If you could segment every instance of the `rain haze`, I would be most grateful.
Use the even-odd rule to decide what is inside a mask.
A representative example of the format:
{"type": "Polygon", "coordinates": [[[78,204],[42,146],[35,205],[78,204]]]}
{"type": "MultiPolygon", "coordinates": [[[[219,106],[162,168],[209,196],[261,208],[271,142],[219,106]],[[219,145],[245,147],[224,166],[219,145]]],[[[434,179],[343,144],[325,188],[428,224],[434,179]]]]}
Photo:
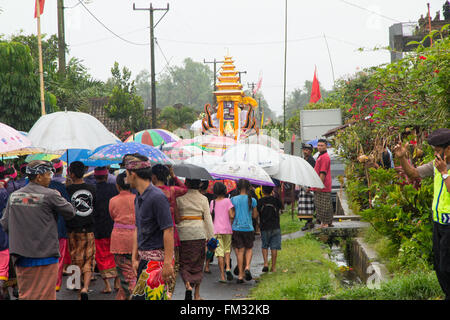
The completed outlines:
{"type": "MultiPolygon", "coordinates": [[[[152,2],[154,8],[165,8],[169,3],[169,10],[155,28],[155,36],[158,44],[155,48],[155,70],[157,77],[170,66],[181,66],[184,59],[189,57],[198,62],[220,60],[227,54],[232,56],[239,71],[246,71],[241,77],[245,90],[249,82],[257,82],[262,75],[262,92],[272,110],[281,116],[283,108],[284,41],[285,33],[285,0],[239,0],[217,1],[213,0],[167,1],[156,0],[152,2]]],[[[371,50],[375,47],[385,47],[389,45],[389,25],[400,22],[416,22],[421,14],[427,15],[427,1],[417,0],[400,1],[334,0],[310,1],[288,0],[287,17],[288,26],[287,69],[287,94],[294,89],[303,87],[305,80],[312,80],[316,65],[319,81],[324,88],[330,90],[333,84],[333,74],[330,62],[331,55],[335,79],[352,74],[364,68],[390,62],[390,53],[386,50],[371,50]],[[329,42],[330,57],[328,54],[325,38],[329,42]],[[358,48],[369,49],[361,52],[358,48]]],[[[110,70],[115,61],[131,70],[133,79],[141,70],[150,68],[149,26],[149,11],[133,11],[133,3],[139,8],[148,8],[151,1],[84,0],[82,5],[78,0],[64,0],[66,40],[69,50],[67,61],[72,57],[80,58],[94,78],[105,81],[111,76],[110,70]],[[105,26],[124,39],[111,33],[105,26]]],[[[0,33],[7,37],[23,30],[24,34],[36,33],[36,22],[34,18],[34,0],[0,0],[0,33]]],[[[42,34],[57,34],[57,0],[47,0],[41,20],[42,34]]],[[[442,12],[443,0],[429,0],[432,19],[438,10],[442,12]]],[[[155,24],[165,12],[155,11],[155,24]]]]}

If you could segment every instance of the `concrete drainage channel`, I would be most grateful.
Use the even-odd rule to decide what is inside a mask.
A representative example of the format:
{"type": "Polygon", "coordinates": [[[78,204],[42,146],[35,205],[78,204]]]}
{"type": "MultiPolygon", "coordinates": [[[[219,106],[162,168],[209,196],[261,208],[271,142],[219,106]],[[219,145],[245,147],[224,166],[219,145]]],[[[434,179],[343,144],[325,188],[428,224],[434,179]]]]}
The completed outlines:
{"type": "Polygon", "coordinates": [[[364,242],[363,238],[358,237],[361,230],[368,227],[367,223],[359,221],[360,217],[354,215],[348,207],[346,197],[343,191],[337,194],[337,213],[333,223],[334,227],[323,229],[315,229],[312,233],[323,242],[330,246],[331,251],[327,258],[334,262],[338,265],[339,271],[338,278],[344,287],[349,287],[360,284],[365,284],[370,288],[378,288],[381,282],[388,280],[390,277],[386,267],[379,261],[375,251],[364,242]]]}

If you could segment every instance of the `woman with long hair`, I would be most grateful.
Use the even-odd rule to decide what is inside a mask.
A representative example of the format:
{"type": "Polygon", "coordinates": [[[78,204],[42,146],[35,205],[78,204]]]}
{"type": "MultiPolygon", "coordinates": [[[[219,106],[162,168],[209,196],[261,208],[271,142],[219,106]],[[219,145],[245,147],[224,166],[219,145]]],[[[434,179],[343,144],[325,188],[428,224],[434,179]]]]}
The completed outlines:
{"type": "Polygon", "coordinates": [[[237,184],[237,188],[239,193],[237,196],[231,198],[231,201],[234,207],[232,215],[233,220],[232,227],[232,245],[235,250],[239,272],[237,283],[243,283],[245,278],[247,282],[253,279],[250,271],[250,267],[252,256],[253,243],[255,238],[252,218],[256,219],[258,215],[256,207],[257,203],[256,199],[251,196],[251,185],[248,180],[240,179],[237,184]]]}

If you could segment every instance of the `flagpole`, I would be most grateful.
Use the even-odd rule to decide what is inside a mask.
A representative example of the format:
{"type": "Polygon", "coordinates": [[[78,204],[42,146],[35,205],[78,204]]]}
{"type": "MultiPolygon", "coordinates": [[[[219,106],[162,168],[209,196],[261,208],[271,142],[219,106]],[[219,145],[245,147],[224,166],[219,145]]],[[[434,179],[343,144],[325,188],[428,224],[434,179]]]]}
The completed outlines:
{"type": "Polygon", "coordinates": [[[40,86],[40,90],[41,110],[41,115],[45,115],[46,113],[45,109],[44,88],[43,68],[42,49],[41,36],[40,15],[40,0],[35,0],[36,6],[37,25],[38,39],[38,44],[39,60],[39,64],[40,86]]]}

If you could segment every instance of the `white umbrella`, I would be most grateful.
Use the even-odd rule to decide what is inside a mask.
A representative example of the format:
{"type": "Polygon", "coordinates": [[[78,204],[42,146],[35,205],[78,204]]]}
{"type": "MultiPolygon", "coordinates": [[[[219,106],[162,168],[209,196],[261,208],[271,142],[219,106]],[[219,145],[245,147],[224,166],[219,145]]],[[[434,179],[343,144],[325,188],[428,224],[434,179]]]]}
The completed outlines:
{"type": "Polygon", "coordinates": [[[190,126],[190,130],[195,131],[201,131],[202,129],[202,120],[197,120],[190,126]]]}
{"type": "Polygon", "coordinates": [[[89,114],[80,112],[65,111],[63,112],[56,112],[41,116],[28,133],[28,137],[32,142],[34,146],[51,150],[76,149],[86,149],[93,150],[101,146],[109,144],[115,144],[119,139],[114,135],[98,120],[89,114]]]}
{"type": "Polygon", "coordinates": [[[284,147],[282,143],[280,141],[273,137],[263,134],[256,134],[249,136],[242,140],[241,139],[241,143],[253,144],[257,144],[272,148],[273,149],[277,151],[280,151],[284,147]]]}
{"type": "Polygon", "coordinates": [[[224,152],[223,156],[223,160],[226,162],[244,161],[249,162],[256,164],[260,166],[270,175],[277,173],[279,169],[280,157],[281,153],[278,152],[268,147],[262,145],[256,144],[242,144],[231,147],[224,152]]]}
{"type": "Polygon", "coordinates": [[[214,167],[222,162],[222,158],[217,156],[212,155],[205,152],[205,154],[188,158],[182,161],[182,163],[184,163],[196,165],[204,168],[208,171],[210,172],[214,167]]]}
{"type": "Polygon", "coordinates": [[[279,166],[279,171],[271,177],[283,181],[295,184],[304,186],[320,188],[324,188],[323,182],[313,168],[307,161],[300,157],[286,154],[282,154],[279,166]]]}
{"type": "Polygon", "coordinates": [[[234,180],[245,179],[249,181],[253,184],[262,185],[275,186],[272,180],[265,170],[256,164],[242,161],[238,161],[236,162],[228,162],[217,165],[212,169],[210,173],[213,178],[218,179],[225,179],[234,180]]]}

